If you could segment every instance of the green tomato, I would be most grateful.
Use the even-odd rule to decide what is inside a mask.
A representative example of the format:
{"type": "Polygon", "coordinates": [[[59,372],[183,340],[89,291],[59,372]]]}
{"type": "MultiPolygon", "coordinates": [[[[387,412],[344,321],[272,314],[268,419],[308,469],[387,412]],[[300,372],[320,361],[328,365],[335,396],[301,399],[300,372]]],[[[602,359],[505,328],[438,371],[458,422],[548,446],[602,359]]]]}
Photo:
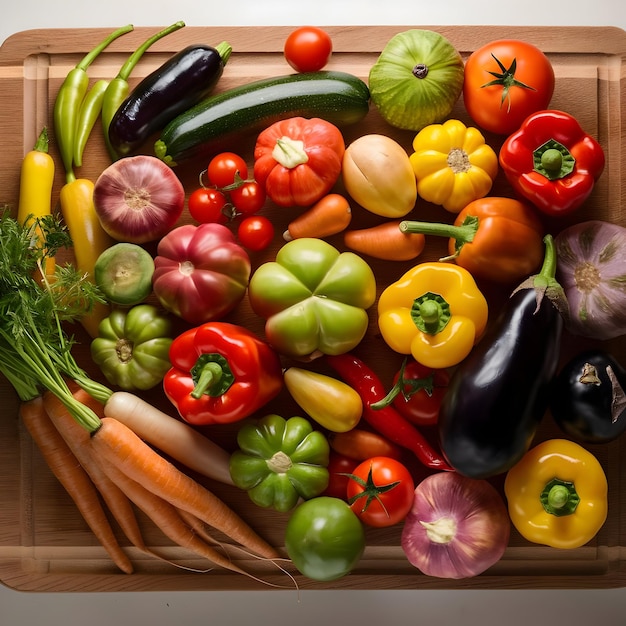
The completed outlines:
{"type": "Polygon", "coordinates": [[[298,506],[292,514],[287,524],[285,538],[285,546],[289,557],[301,574],[313,580],[322,581],[330,581],[338,579],[349,573],[359,561],[365,549],[365,533],[362,523],[346,502],[338,498],[322,496],[305,502],[298,506]]]}
{"type": "Polygon", "coordinates": [[[159,384],[171,366],[169,358],[171,323],[169,318],[152,305],[140,304],[128,310],[116,309],[100,323],[98,337],[93,340],[90,347],[92,357],[110,383],[127,391],[148,390],[159,384]]]}
{"type": "Polygon", "coordinates": [[[279,250],[275,261],[262,264],[252,276],[248,290],[251,306],[256,313],[266,319],[265,333],[268,341],[279,353],[292,356],[306,356],[316,351],[326,354],[344,353],[356,347],[366,333],[369,322],[367,310],[376,300],[376,283],[373,271],[361,257],[351,252],[341,252],[321,239],[301,238],[287,243],[279,250]]]}
{"type": "Polygon", "coordinates": [[[257,422],[245,424],[236,435],[239,449],[230,456],[230,473],[235,485],[248,491],[249,498],[259,506],[285,512],[294,508],[300,498],[309,499],[318,495],[327,488],[329,477],[327,469],[330,447],[324,434],[315,430],[307,419],[297,416],[286,419],[271,413],[257,422]]]}

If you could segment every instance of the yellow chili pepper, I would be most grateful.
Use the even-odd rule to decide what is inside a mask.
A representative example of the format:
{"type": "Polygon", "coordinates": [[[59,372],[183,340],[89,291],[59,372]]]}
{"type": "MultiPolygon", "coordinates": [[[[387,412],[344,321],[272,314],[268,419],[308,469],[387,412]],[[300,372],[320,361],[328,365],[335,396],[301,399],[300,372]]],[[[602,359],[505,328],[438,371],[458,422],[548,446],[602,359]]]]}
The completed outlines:
{"type": "Polygon", "coordinates": [[[384,340],[394,350],[402,354],[412,354],[415,360],[428,367],[439,369],[453,366],[465,358],[484,332],[488,318],[488,304],[469,272],[462,267],[443,262],[428,262],[416,265],[383,291],[378,301],[378,325],[384,340]]]}
{"type": "Polygon", "coordinates": [[[450,119],[441,124],[431,124],[420,131],[413,140],[414,153],[409,157],[417,182],[417,192],[422,199],[441,206],[449,212],[458,213],[471,202],[488,195],[498,171],[498,157],[494,150],[485,142],[485,138],[477,128],[467,127],[460,120],[450,119]]]}
{"type": "Polygon", "coordinates": [[[529,541],[562,549],[577,548],[589,542],[599,531],[607,518],[607,480],[601,465],[595,456],[578,444],[564,439],[553,439],[542,442],[528,451],[516,465],[507,472],[504,486],[511,520],[518,532],[529,541]]]}
{"type": "MultiPolygon", "coordinates": [[[[93,202],[94,183],[90,179],[79,178],[65,184],[62,188],[60,194],[60,200],[61,212],[73,242],[76,269],[85,273],[89,279],[93,281],[95,263],[100,254],[114,243],[113,239],[105,232],[100,223],[93,202]]],[[[110,314],[110,307],[102,303],[96,302],[91,312],[83,317],[80,321],[91,337],[97,337],[99,322],[110,314]]]]}
{"type": "Polygon", "coordinates": [[[363,411],[363,405],[361,397],[356,390],[342,381],[318,372],[291,366],[284,371],[284,382],[291,395],[298,405],[313,419],[322,426],[333,432],[346,432],[354,428],[360,421],[363,411]]]}
{"type": "MultiPolygon", "coordinates": [[[[17,219],[20,224],[26,224],[51,214],[52,206],[52,193],[55,171],[55,166],[53,158],[48,151],[49,138],[47,128],[44,127],[38,137],[34,147],[24,157],[21,167],[17,219]]],[[[49,277],[53,276],[55,271],[55,261],[53,257],[45,257],[45,274],[49,277]]]]}

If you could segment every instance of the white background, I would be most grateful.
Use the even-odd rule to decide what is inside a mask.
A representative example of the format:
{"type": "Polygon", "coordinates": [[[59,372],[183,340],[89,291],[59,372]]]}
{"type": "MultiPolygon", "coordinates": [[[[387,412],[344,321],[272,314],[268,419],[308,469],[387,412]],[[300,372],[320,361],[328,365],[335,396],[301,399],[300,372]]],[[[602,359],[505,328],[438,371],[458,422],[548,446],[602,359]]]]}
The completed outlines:
{"type": "MultiPolygon", "coordinates": [[[[301,592],[299,599],[291,592],[195,592],[50,594],[17,592],[0,585],[0,626],[60,625],[121,626],[138,623],[147,626],[211,624],[215,626],[249,624],[302,626],[347,623],[356,626],[382,624],[500,626],[543,625],[576,626],[626,626],[626,590],[525,591],[359,591],[301,592]]],[[[189,26],[340,24],[429,26],[442,24],[559,25],[617,26],[626,29],[626,6],[622,0],[447,0],[317,0],[313,2],[269,0],[69,0],[19,0],[4,8],[0,22],[0,43],[15,32],[36,28],[61,27],[114,27],[131,22],[136,26],[163,26],[182,19],[189,26]]]]}

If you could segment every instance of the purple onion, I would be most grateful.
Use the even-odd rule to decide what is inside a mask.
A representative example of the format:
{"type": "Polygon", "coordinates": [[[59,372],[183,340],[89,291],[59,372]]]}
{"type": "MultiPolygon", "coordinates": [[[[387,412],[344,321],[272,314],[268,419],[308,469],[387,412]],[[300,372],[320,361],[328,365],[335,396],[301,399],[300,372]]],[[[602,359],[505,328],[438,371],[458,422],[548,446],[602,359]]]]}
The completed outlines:
{"type": "Polygon", "coordinates": [[[569,306],[568,330],[574,334],[598,340],[607,340],[626,334],[626,228],[613,223],[597,220],[592,220],[573,225],[562,231],[555,239],[557,255],[557,278],[565,293],[569,306]]]}
{"type": "Polygon", "coordinates": [[[472,479],[453,472],[440,472],[429,476],[417,485],[412,509],[405,520],[401,540],[402,547],[410,563],[427,575],[442,578],[460,579],[475,576],[485,571],[501,558],[508,544],[511,526],[507,508],[502,497],[487,480],[472,479]]]}

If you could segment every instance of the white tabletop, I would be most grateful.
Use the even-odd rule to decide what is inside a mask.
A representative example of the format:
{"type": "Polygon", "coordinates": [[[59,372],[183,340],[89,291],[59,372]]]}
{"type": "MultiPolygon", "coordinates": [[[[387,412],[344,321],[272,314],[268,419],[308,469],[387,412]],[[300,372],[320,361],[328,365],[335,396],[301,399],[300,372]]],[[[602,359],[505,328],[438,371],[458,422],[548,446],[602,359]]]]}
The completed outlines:
{"type": "MultiPolygon", "coordinates": [[[[384,591],[299,592],[246,592],[70,593],[66,594],[20,593],[0,585],[0,626],[88,624],[92,626],[123,626],[140,623],[150,626],[210,624],[216,626],[254,624],[306,626],[349,623],[356,626],[405,624],[435,626],[460,625],[501,626],[553,625],[572,626],[624,626],[626,622],[626,589],[616,590],[384,591]]],[[[325,0],[285,2],[274,0],[194,0],[57,0],[20,0],[4,11],[0,23],[0,43],[15,32],[34,28],[115,27],[129,22],[137,26],[163,26],[182,19],[189,26],[340,24],[361,25],[397,24],[411,26],[479,24],[512,25],[617,26],[626,30],[626,6],[622,0],[545,0],[502,1],[486,0],[383,0],[325,0]]]]}

